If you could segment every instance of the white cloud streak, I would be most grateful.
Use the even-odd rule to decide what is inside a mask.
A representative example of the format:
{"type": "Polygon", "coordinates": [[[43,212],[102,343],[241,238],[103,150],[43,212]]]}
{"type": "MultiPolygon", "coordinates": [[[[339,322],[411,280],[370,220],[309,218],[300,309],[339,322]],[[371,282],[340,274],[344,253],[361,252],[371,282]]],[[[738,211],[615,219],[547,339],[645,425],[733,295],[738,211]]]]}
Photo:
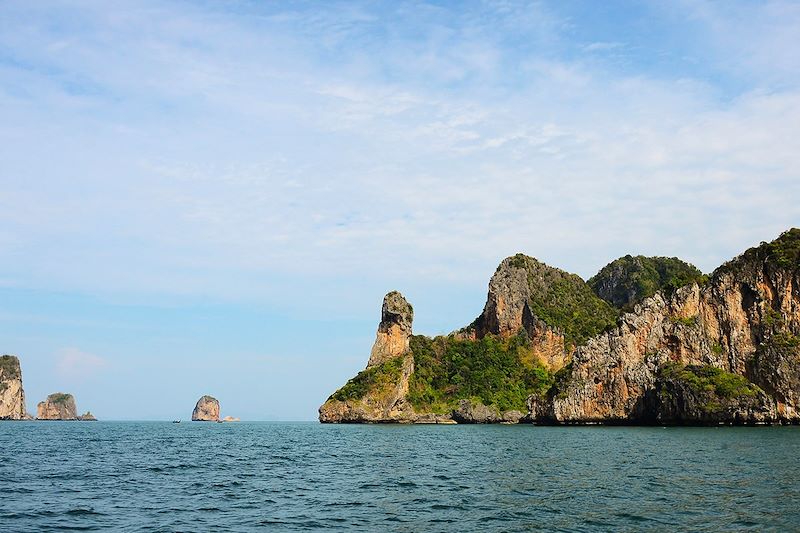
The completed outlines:
{"type": "Polygon", "coordinates": [[[592,56],[619,44],[600,41],[583,46],[594,54],[566,55],[565,20],[537,5],[513,4],[455,14],[424,4],[381,12],[370,5],[263,13],[213,12],[182,3],[135,3],[113,10],[68,4],[63,7],[9,4],[2,7],[7,22],[0,27],[0,110],[6,118],[0,128],[0,255],[5,283],[98,291],[142,291],[271,298],[280,293],[271,279],[363,279],[484,283],[487,270],[504,256],[520,250],[586,276],[624,252],[682,256],[706,269],[800,220],[800,156],[795,129],[800,120],[798,68],[788,51],[769,63],[770,51],[793,49],[799,16],[790,4],[774,3],[747,20],[711,3],[681,12],[705,28],[719,50],[729,45],[728,33],[748,34],[740,89],[732,98],[714,80],[617,71],[592,56]],[[68,9],[76,23],[50,24],[68,9]]]}

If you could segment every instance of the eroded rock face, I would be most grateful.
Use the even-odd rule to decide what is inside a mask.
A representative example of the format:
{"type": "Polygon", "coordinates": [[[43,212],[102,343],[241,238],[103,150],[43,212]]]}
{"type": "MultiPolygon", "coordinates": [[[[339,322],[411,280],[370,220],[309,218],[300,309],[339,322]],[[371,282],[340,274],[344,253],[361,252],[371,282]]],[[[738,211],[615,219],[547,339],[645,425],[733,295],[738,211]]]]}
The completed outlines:
{"type": "Polygon", "coordinates": [[[547,265],[529,256],[518,254],[502,261],[490,281],[486,304],[481,314],[472,325],[457,333],[462,337],[480,339],[487,335],[507,337],[523,332],[528,336],[538,359],[553,371],[557,371],[568,361],[575,346],[583,342],[590,336],[613,323],[616,312],[608,303],[599,298],[580,277],[547,265]]]}
{"type": "Polygon", "coordinates": [[[192,421],[218,421],[220,414],[220,405],[218,400],[211,396],[203,395],[197,402],[192,414],[192,421]]]}
{"type": "Polygon", "coordinates": [[[486,303],[481,314],[470,327],[460,331],[458,335],[465,338],[480,339],[487,335],[506,337],[525,331],[530,339],[535,356],[543,363],[553,370],[557,370],[563,366],[568,357],[563,331],[550,327],[542,320],[535,316],[531,308],[531,280],[553,275],[549,266],[519,254],[503,260],[490,280],[486,303]]]}
{"type": "Polygon", "coordinates": [[[774,395],[774,407],[760,395],[730,402],[714,416],[717,422],[752,423],[774,420],[800,422],[798,365],[800,358],[797,346],[789,346],[783,351],[771,348],[770,340],[782,336],[791,340],[800,332],[800,272],[797,264],[779,264],[773,258],[753,250],[717,270],[706,285],[693,284],[682,288],[666,299],[660,294],[645,300],[621,318],[618,327],[597,336],[576,350],[565,386],[550,398],[529,398],[530,416],[535,420],[562,423],[612,422],[646,422],[659,413],[663,420],[706,422],[691,405],[698,399],[675,383],[657,383],[659,368],[670,362],[686,365],[704,365],[742,376],[774,395]],[[659,402],[663,409],[653,409],[646,396],[655,392],[659,390],[675,393],[675,402],[659,402]]]}
{"type": "Polygon", "coordinates": [[[487,406],[482,403],[465,399],[460,401],[458,407],[452,412],[452,419],[458,423],[476,424],[495,423],[501,423],[516,424],[525,416],[522,412],[515,410],[506,411],[501,413],[498,409],[493,406],[487,406]]]}
{"type": "Polygon", "coordinates": [[[22,376],[20,363],[18,357],[11,355],[4,355],[0,357],[0,420],[21,420],[26,418],[26,412],[24,392],[22,382],[22,376]]]}
{"type": "Polygon", "coordinates": [[[78,415],[74,397],[71,394],[59,393],[50,394],[45,401],[41,402],[37,405],[37,419],[42,420],[78,420],[78,415]]]}
{"type": "Polygon", "coordinates": [[[89,411],[88,411],[84,414],[79,416],[77,420],[84,421],[97,421],[96,417],[89,411]]]}
{"type": "Polygon", "coordinates": [[[386,294],[383,301],[381,318],[367,368],[377,365],[407,352],[409,347],[409,340],[412,333],[413,309],[400,292],[393,291],[386,294]]]}
{"type": "Polygon", "coordinates": [[[778,419],[774,400],[763,391],[756,389],[745,394],[733,395],[729,397],[721,396],[710,388],[694,386],[691,381],[670,377],[658,377],[654,390],[647,393],[645,402],[652,420],[645,418],[644,421],[665,425],[697,425],[742,424],[753,425],[773,423],[778,419]]]}

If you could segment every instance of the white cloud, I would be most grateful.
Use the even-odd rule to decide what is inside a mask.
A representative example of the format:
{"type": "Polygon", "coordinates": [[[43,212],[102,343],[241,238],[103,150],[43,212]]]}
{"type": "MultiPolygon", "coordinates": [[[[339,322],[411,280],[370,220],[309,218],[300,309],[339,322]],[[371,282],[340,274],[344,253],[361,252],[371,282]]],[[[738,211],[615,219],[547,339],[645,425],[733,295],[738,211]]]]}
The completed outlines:
{"type": "MultiPolygon", "coordinates": [[[[729,42],[726,33],[746,26],[748,71],[768,81],[743,86],[732,99],[713,80],[615,71],[585,55],[578,60],[559,53],[563,37],[559,18],[525,4],[453,18],[436,6],[420,5],[415,13],[377,13],[367,5],[341,11],[319,8],[253,17],[246,13],[207,12],[195,5],[134,4],[114,10],[69,7],[80,24],[55,33],[43,22],[59,13],[38,12],[27,25],[13,26],[14,12],[35,8],[9,6],[0,45],[15,61],[0,67],[0,108],[7,119],[0,126],[0,207],[3,277],[22,286],[209,295],[217,297],[279,299],[286,279],[293,279],[298,301],[308,279],[445,280],[484,284],[486,273],[502,256],[521,250],[587,276],[615,256],[629,252],[682,255],[707,270],[749,245],[770,237],[800,219],[796,126],[800,121],[800,92],[795,65],[785,53],[772,70],[764,55],[781,43],[790,51],[794,40],[786,30],[760,37],[763,23],[782,15],[781,28],[793,28],[799,19],[790,7],[769,4],[766,16],[747,20],[707,14],[708,6],[687,13],[709,27],[720,50],[729,42]],[[504,32],[523,44],[519,49],[503,39],[504,32]]],[[[588,51],[612,50],[619,44],[599,41],[585,46],[588,51]]]]}

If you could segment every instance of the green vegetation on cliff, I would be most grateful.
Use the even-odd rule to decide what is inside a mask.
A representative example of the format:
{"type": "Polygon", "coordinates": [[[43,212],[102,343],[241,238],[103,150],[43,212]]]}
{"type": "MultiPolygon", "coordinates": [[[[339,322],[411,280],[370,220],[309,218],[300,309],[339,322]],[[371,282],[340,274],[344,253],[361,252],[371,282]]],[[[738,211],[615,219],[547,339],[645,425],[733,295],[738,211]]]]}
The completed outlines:
{"type": "Polygon", "coordinates": [[[487,406],[494,405],[501,411],[513,409],[526,412],[526,399],[532,394],[544,394],[554,382],[551,373],[537,360],[532,357],[530,342],[524,334],[505,339],[499,339],[491,334],[477,341],[460,339],[453,337],[437,337],[433,339],[423,336],[412,336],[410,344],[416,368],[410,379],[408,399],[418,412],[448,413],[455,407],[460,399],[477,399],[487,406]]]}
{"type": "Polygon", "coordinates": [[[532,314],[550,326],[563,331],[566,345],[579,346],[608,327],[614,326],[619,312],[595,294],[581,277],[549,266],[523,254],[517,254],[511,258],[511,265],[517,268],[524,268],[527,272],[529,291],[529,304],[532,314]]]}
{"type": "Polygon", "coordinates": [[[697,393],[711,392],[722,398],[728,399],[746,396],[755,396],[760,389],[749,381],[743,376],[727,372],[719,368],[707,365],[689,365],[685,366],[675,363],[669,363],[662,366],[660,373],[660,378],[681,381],[687,384],[697,393]]]}
{"type": "Polygon", "coordinates": [[[674,257],[651,257],[627,255],[613,261],[604,267],[587,282],[596,294],[616,307],[628,309],[636,303],[661,291],[668,295],[678,288],[694,282],[702,282],[705,278],[700,270],[692,265],[674,257]]]}
{"type": "Polygon", "coordinates": [[[342,401],[353,400],[361,400],[369,392],[374,392],[379,390],[386,386],[393,386],[399,381],[402,371],[403,357],[401,356],[386,361],[380,364],[362,371],[329,397],[329,399],[342,401]]]}
{"type": "MultiPolygon", "coordinates": [[[[4,380],[15,379],[20,379],[20,365],[17,357],[9,355],[0,356],[0,373],[4,380]]],[[[8,386],[4,383],[0,383],[0,391],[4,390],[8,386]]]]}
{"type": "Polygon", "coordinates": [[[762,242],[759,246],[748,249],[743,254],[719,267],[714,273],[724,273],[733,271],[750,264],[764,262],[784,269],[795,270],[800,266],[800,229],[793,228],[784,232],[776,239],[770,242],[762,242]]]}
{"type": "Polygon", "coordinates": [[[69,402],[72,398],[72,394],[62,393],[55,393],[48,396],[47,399],[50,403],[57,404],[65,404],[69,402]]]}

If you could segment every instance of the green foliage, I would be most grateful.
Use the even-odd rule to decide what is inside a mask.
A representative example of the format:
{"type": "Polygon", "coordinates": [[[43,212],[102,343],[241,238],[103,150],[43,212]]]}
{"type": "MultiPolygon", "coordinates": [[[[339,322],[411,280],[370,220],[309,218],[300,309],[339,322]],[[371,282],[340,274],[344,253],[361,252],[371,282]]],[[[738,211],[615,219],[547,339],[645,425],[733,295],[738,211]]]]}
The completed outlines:
{"type": "Polygon", "coordinates": [[[780,332],[775,334],[774,334],[762,345],[763,349],[771,348],[782,354],[791,355],[796,354],[800,354],[800,337],[787,332],[780,332]]]}
{"type": "Polygon", "coordinates": [[[711,351],[714,355],[718,356],[723,354],[724,350],[724,349],[721,344],[717,343],[719,342],[714,342],[711,346],[711,351]]]}
{"type": "Polygon", "coordinates": [[[62,393],[55,393],[48,396],[47,400],[54,404],[65,404],[69,402],[72,398],[72,394],[62,393]]]}
{"type": "Polygon", "coordinates": [[[590,288],[580,277],[546,265],[533,258],[520,254],[511,258],[510,266],[526,269],[530,294],[529,305],[532,313],[551,327],[561,330],[564,334],[567,346],[577,346],[616,323],[618,312],[606,302],[595,295],[590,288]]]}
{"type": "Polygon", "coordinates": [[[728,399],[746,396],[752,397],[759,391],[758,387],[750,382],[743,376],[731,373],[709,365],[691,365],[685,366],[675,363],[669,363],[662,366],[660,373],[663,378],[683,381],[698,393],[711,392],[722,398],[728,399]]]}
{"type": "Polygon", "coordinates": [[[769,243],[762,243],[757,249],[768,260],[783,268],[792,269],[797,268],[800,263],[800,229],[793,228],[781,234],[776,240],[769,243]]]}
{"type": "Polygon", "coordinates": [[[668,295],[678,288],[694,282],[704,283],[707,278],[694,266],[674,257],[651,257],[626,255],[608,264],[587,282],[593,291],[606,301],[617,307],[630,308],[636,303],[661,291],[668,295]]]}
{"type": "Polygon", "coordinates": [[[553,383],[548,391],[548,396],[562,399],[566,398],[567,388],[571,380],[573,367],[572,361],[570,363],[556,372],[553,379],[553,383]]]}
{"type": "Polygon", "coordinates": [[[670,321],[674,324],[678,324],[689,327],[697,325],[698,321],[698,315],[688,317],[674,316],[669,317],[670,321]]]}
{"type": "Polygon", "coordinates": [[[501,411],[512,409],[526,411],[526,399],[532,394],[544,394],[553,383],[552,374],[540,363],[530,357],[530,342],[524,334],[507,339],[501,339],[488,335],[477,341],[457,339],[453,337],[437,337],[433,339],[422,336],[412,336],[411,341],[411,350],[414,356],[415,370],[410,379],[408,399],[417,410],[445,413],[453,409],[460,399],[476,399],[487,405],[494,405],[501,411]]]}
{"type": "Polygon", "coordinates": [[[20,376],[20,369],[19,360],[14,356],[8,355],[0,356],[0,374],[2,374],[5,379],[18,379],[20,376]]]}
{"type": "Polygon", "coordinates": [[[783,318],[781,313],[771,308],[767,308],[764,313],[764,316],[762,321],[765,326],[769,328],[779,329],[783,327],[783,318]]]}
{"type": "Polygon", "coordinates": [[[351,379],[342,387],[328,398],[341,401],[354,400],[361,400],[368,392],[375,391],[385,386],[396,384],[399,380],[401,375],[403,360],[403,356],[398,356],[373,367],[364,370],[358,373],[355,377],[351,379]]]}
{"type": "Polygon", "coordinates": [[[776,239],[771,242],[763,242],[758,246],[749,249],[738,257],[724,264],[716,270],[714,274],[734,271],[755,262],[765,262],[784,269],[795,270],[800,266],[800,229],[793,228],[783,233],[776,239]]]}

